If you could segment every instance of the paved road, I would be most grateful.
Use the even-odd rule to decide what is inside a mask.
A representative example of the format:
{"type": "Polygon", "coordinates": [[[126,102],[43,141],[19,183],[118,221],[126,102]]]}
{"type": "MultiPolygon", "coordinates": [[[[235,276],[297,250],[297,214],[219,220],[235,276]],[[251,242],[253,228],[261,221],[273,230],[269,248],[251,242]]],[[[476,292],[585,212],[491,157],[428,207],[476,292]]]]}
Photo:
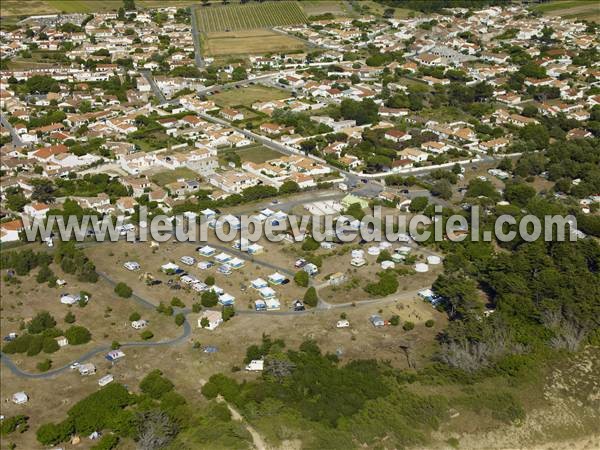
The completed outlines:
{"type": "Polygon", "coordinates": [[[198,68],[202,70],[205,66],[205,63],[201,53],[200,33],[197,25],[196,8],[194,5],[189,8],[191,15],[192,37],[194,45],[195,51],[195,63],[198,68]]]}
{"type": "Polygon", "coordinates": [[[198,95],[202,95],[210,93],[217,91],[220,91],[257,83],[263,81],[267,81],[275,77],[279,77],[281,72],[270,72],[255,77],[237,81],[221,84],[217,84],[203,88],[197,90],[198,95]]]}
{"type": "Polygon", "coordinates": [[[168,103],[166,98],[163,93],[157,85],[152,74],[150,70],[143,70],[139,72],[149,83],[154,94],[161,104],[168,103]]]}
{"type": "Polygon", "coordinates": [[[13,127],[12,125],[7,119],[4,113],[0,113],[0,122],[2,126],[9,130],[10,134],[11,134],[12,140],[13,145],[17,147],[21,147],[25,145],[16,131],[13,127]]]}

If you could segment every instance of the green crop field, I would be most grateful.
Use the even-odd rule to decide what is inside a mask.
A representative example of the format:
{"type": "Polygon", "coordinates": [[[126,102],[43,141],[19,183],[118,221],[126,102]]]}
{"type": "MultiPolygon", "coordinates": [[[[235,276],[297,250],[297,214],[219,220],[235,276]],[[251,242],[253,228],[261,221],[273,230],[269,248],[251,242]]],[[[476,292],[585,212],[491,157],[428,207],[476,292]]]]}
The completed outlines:
{"type": "Polygon", "coordinates": [[[234,31],[269,27],[302,23],[307,22],[307,17],[296,1],[281,1],[279,2],[267,2],[256,4],[216,5],[196,8],[199,30],[205,33],[213,32],[234,31]]]}

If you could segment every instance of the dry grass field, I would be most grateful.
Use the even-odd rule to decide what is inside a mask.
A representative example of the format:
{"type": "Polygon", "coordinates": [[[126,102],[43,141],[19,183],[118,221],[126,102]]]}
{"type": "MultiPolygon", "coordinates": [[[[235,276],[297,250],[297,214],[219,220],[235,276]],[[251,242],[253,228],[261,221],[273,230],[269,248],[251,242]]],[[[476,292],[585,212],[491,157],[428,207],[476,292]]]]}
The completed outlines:
{"type": "Polygon", "coordinates": [[[202,42],[203,54],[207,56],[218,57],[223,57],[231,55],[240,55],[273,53],[287,53],[305,49],[305,44],[300,40],[290,36],[286,36],[266,29],[257,29],[255,30],[208,33],[202,37],[202,42]]]}
{"type": "Polygon", "coordinates": [[[335,0],[308,0],[306,1],[301,1],[300,5],[307,16],[316,16],[328,13],[330,13],[336,16],[353,16],[356,14],[350,7],[348,2],[335,0]]]}
{"type": "Polygon", "coordinates": [[[250,108],[253,103],[261,101],[265,101],[285,99],[290,97],[289,92],[275,88],[259,85],[254,85],[236,89],[229,89],[213,95],[209,98],[221,107],[230,107],[240,105],[250,108]]]}

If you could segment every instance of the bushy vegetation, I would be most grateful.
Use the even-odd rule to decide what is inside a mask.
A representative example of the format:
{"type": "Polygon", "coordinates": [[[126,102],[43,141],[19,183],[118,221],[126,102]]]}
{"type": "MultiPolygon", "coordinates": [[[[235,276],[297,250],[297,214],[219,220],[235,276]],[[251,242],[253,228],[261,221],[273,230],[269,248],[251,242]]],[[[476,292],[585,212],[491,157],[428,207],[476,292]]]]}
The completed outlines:
{"type": "Polygon", "coordinates": [[[132,295],[132,289],[126,284],[122,282],[120,282],[115,285],[114,291],[119,297],[126,298],[130,298],[132,295]]]}
{"type": "Polygon", "coordinates": [[[332,355],[324,355],[313,341],[305,341],[298,350],[284,350],[282,341],[264,337],[262,346],[252,346],[248,349],[246,360],[265,357],[265,371],[262,379],[240,384],[224,375],[213,375],[201,390],[209,400],[220,395],[233,404],[250,420],[259,418],[271,410],[269,424],[277,430],[285,427],[303,440],[308,447],[339,449],[356,447],[356,441],[373,445],[385,436],[387,445],[401,447],[426,441],[425,431],[437,428],[440,420],[446,416],[447,404],[442,397],[420,397],[410,393],[396,382],[392,369],[371,360],[356,360],[343,365],[332,355]]]}

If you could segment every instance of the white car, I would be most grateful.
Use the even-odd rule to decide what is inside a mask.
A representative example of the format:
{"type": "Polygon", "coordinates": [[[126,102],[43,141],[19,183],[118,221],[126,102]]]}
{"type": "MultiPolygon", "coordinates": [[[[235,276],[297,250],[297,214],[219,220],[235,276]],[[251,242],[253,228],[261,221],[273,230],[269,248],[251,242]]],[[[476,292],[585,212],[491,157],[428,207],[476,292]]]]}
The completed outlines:
{"type": "Polygon", "coordinates": [[[80,365],[80,363],[79,362],[75,362],[73,363],[68,367],[72,370],[73,370],[77,369],[80,365]]]}
{"type": "Polygon", "coordinates": [[[339,320],[338,322],[337,320],[336,328],[348,328],[350,325],[348,320],[339,320]]]}
{"type": "Polygon", "coordinates": [[[195,258],[194,258],[190,256],[182,256],[180,259],[181,262],[187,265],[194,265],[196,262],[195,258]]]}
{"type": "Polygon", "coordinates": [[[131,271],[135,271],[140,269],[140,264],[134,261],[128,261],[123,264],[123,267],[131,271]]]}

